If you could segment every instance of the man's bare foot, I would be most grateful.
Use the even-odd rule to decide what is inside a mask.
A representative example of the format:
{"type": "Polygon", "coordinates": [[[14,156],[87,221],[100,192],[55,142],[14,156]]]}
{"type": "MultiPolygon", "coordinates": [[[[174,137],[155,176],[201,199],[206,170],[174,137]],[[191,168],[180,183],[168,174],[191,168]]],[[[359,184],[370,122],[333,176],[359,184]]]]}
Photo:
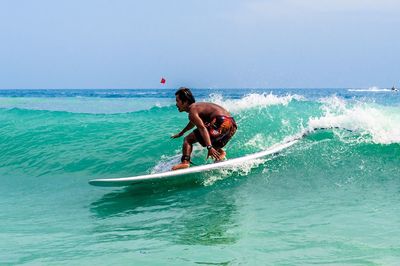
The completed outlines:
{"type": "Polygon", "coordinates": [[[226,153],[223,149],[219,149],[217,150],[220,155],[220,159],[218,160],[213,161],[215,162],[220,162],[224,160],[225,160],[226,156],[226,153]]]}
{"type": "Polygon", "coordinates": [[[185,169],[190,167],[190,164],[188,163],[182,163],[178,164],[174,166],[173,166],[171,170],[175,171],[173,170],[185,169]]]}

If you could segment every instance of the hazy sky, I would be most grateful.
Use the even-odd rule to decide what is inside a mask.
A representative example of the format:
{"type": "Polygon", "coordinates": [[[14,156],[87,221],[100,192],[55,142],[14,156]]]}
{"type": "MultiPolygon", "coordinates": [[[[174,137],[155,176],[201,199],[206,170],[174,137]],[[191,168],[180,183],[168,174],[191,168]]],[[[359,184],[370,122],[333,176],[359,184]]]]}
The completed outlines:
{"type": "Polygon", "coordinates": [[[394,0],[228,0],[151,0],[143,1],[121,0],[59,0],[0,0],[0,89],[25,88],[159,88],[162,75],[167,79],[166,87],[186,86],[199,88],[280,87],[381,87],[400,86],[400,0],[394,0]]]}

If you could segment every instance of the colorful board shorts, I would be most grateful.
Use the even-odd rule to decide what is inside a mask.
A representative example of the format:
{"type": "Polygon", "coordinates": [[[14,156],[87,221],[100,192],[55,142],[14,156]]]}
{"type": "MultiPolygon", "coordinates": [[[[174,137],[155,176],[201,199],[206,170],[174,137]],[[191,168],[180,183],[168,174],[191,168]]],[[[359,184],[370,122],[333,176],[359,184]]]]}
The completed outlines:
{"type": "MultiPolygon", "coordinates": [[[[225,116],[218,116],[209,123],[206,123],[205,125],[207,129],[210,136],[211,142],[213,147],[217,149],[224,147],[231,138],[235,133],[237,129],[236,123],[233,117],[225,116]]],[[[195,128],[194,133],[198,142],[204,147],[206,146],[205,142],[199,130],[195,128]]]]}

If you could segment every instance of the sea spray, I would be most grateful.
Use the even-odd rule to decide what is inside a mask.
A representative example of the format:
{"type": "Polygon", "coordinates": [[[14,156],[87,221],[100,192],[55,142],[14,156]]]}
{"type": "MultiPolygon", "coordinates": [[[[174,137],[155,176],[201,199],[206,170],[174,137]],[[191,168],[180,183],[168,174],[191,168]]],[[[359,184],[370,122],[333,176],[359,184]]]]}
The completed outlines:
{"type": "Polygon", "coordinates": [[[356,131],[361,135],[366,136],[365,141],[369,140],[375,143],[385,144],[398,143],[400,142],[400,114],[398,111],[399,108],[394,107],[380,106],[375,104],[359,102],[353,103],[349,103],[337,97],[332,97],[321,100],[323,104],[320,108],[325,113],[320,117],[311,117],[308,124],[310,128],[320,128],[318,127],[332,128],[339,127],[351,130],[356,131]]]}

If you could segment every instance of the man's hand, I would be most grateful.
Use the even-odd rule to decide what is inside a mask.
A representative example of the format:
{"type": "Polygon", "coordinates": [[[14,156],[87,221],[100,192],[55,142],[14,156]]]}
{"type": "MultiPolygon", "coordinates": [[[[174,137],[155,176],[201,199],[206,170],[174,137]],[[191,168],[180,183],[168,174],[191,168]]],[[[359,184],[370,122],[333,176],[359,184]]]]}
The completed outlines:
{"type": "Polygon", "coordinates": [[[220,154],[215,148],[211,147],[208,151],[207,160],[210,156],[211,157],[218,161],[222,159],[220,156],[220,154]]]}
{"type": "Polygon", "coordinates": [[[170,137],[174,139],[177,138],[181,137],[183,135],[180,131],[180,133],[176,134],[170,137]]]}

